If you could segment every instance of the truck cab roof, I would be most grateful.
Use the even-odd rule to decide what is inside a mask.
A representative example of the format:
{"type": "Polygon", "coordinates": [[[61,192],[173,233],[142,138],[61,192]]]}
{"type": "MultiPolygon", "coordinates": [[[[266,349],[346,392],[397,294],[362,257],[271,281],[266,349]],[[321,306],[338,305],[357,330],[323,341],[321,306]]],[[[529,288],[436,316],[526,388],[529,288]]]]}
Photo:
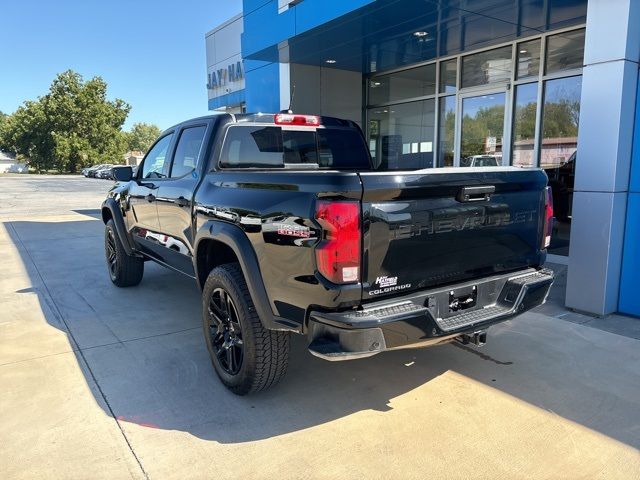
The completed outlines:
{"type": "MultiPolygon", "coordinates": [[[[255,123],[276,124],[276,116],[281,114],[286,115],[285,111],[280,113],[244,113],[240,114],[222,113],[212,114],[193,118],[174,125],[166,129],[165,132],[177,129],[185,125],[200,121],[220,120],[224,120],[224,123],[255,123]]],[[[292,115],[298,116],[313,117],[319,119],[319,125],[323,126],[355,128],[360,128],[357,123],[351,120],[340,119],[335,117],[313,115],[293,113],[292,115]]]]}

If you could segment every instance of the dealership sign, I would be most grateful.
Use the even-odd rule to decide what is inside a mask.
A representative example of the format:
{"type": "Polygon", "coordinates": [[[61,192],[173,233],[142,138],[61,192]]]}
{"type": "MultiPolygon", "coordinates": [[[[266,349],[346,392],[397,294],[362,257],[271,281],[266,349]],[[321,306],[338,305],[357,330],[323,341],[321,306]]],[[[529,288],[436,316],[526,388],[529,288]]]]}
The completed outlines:
{"type": "Polygon", "coordinates": [[[242,61],[238,61],[229,64],[222,68],[213,67],[207,74],[207,88],[214,91],[217,94],[228,93],[239,89],[244,88],[244,70],[242,61]]]}

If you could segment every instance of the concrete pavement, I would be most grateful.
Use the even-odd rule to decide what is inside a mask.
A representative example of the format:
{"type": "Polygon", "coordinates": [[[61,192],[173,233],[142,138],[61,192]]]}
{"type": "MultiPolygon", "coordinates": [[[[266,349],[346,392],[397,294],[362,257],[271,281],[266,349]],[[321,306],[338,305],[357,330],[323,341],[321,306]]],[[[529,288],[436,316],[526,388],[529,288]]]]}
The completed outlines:
{"type": "Polygon", "coordinates": [[[210,365],[200,328],[200,293],[192,280],[147,262],[143,282],[136,288],[118,289],[109,282],[103,256],[103,228],[96,211],[110,183],[89,178],[31,177],[0,177],[0,387],[0,478],[17,478],[453,478],[639,478],[640,472],[640,340],[556,317],[570,314],[555,305],[547,306],[489,330],[489,343],[481,349],[453,345],[393,352],[354,362],[328,363],[307,353],[303,337],[294,337],[289,373],[278,387],[251,397],[237,398],[220,385],[210,365]]]}

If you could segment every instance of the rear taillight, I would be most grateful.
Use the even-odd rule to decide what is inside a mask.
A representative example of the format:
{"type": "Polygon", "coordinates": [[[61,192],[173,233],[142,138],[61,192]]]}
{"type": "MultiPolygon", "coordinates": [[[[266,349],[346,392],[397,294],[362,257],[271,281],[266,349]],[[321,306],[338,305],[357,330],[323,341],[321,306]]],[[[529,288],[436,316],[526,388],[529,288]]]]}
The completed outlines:
{"type": "Polygon", "coordinates": [[[542,249],[546,249],[550,246],[553,228],[554,218],[553,203],[553,199],[551,187],[546,187],[545,192],[545,213],[543,230],[543,234],[542,249]]]}
{"type": "Polygon", "coordinates": [[[317,201],[315,217],[323,229],[323,239],[315,249],[318,271],[331,282],[340,284],[358,282],[360,277],[361,238],[360,217],[360,209],[359,202],[343,201],[317,201]]]}
{"type": "Polygon", "coordinates": [[[274,123],[278,125],[285,125],[308,126],[316,126],[320,125],[320,118],[317,116],[306,115],[288,114],[276,114],[275,117],[274,123]]]}

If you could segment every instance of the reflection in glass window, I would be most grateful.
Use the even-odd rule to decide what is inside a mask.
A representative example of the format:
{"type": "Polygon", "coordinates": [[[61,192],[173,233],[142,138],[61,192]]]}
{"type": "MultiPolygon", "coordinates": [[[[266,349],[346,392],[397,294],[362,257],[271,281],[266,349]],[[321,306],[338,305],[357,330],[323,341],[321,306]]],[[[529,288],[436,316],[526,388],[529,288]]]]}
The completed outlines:
{"type": "Polygon", "coordinates": [[[381,76],[372,77],[369,81],[369,104],[381,104],[411,98],[431,95],[435,94],[436,84],[436,68],[435,64],[431,64],[425,66],[381,76]]]}
{"type": "Polygon", "coordinates": [[[457,88],[456,82],[457,62],[456,58],[446,61],[440,63],[440,82],[439,93],[455,93],[457,88]]]}
{"type": "Polygon", "coordinates": [[[463,88],[499,82],[506,82],[510,80],[512,67],[512,47],[509,46],[462,57],[462,76],[461,87],[463,88]]]}
{"type": "Polygon", "coordinates": [[[577,76],[547,81],[545,84],[542,127],[542,143],[540,164],[542,168],[556,168],[567,162],[577,148],[578,127],[580,107],[580,101],[582,77],[577,76]]]}
{"type": "Polygon", "coordinates": [[[502,150],[504,131],[505,101],[506,97],[504,92],[465,98],[462,101],[462,113],[460,159],[460,166],[478,166],[488,164],[484,159],[488,156],[494,156],[498,164],[502,164],[502,150]]]}
{"type": "Polygon", "coordinates": [[[541,166],[547,173],[553,196],[555,222],[554,233],[549,253],[568,255],[571,225],[572,207],[575,173],[581,90],[582,76],[576,76],[547,81],[544,88],[544,93],[541,154],[541,166]]]}
{"type": "MultiPolygon", "coordinates": [[[[553,29],[556,25],[561,26],[569,24],[567,23],[576,24],[583,23],[586,21],[587,9],[587,0],[546,0],[546,2],[534,2],[542,5],[548,2],[547,19],[548,25],[553,29]]],[[[523,22],[523,24],[529,25],[533,25],[532,23],[523,22]]],[[[535,25],[542,25],[542,23],[536,23],[535,25]]]]}
{"type": "Polygon", "coordinates": [[[142,173],[142,178],[166,178],[169,165],[168,150],[172,140],[173,134],[169,134],[157,141],[145,157],[143,162],[142,173]]]}
{"type": "Polygon", "coordinates": [[[539,74],[540,58],[540,49],[541,41],[537,39],[535,40],[521,43],[517,45],[517,78],[519,79],[531,76],[536,76],[539,74]]]}
{"type": "Polygon", "coordinates": [[[367,154],[363,136],[360,131],[352,128],[323,128],[316,130],[283,130],[279,127],[233,126],[228,129],[221,155],[221,166],[233,168],[277,168],[286,166],[293,167],[297,164],[316,165],[320,168],[329,169],[355,169],[364,170],[370,168],[370,160],[367,154]]]}
{"type": "Polygon", "coordinates": [[[585,29],[572,31],[551,36],[547,38],[546,68],[545,70],[547,74],[570,69],[581,68],[583,65],[585,34],[585,29]]]}
{"type": "Polygon", "coordinates": [[[306,131],[287,130],[282,131],[284,155],[284,162],[291,164],[318,164],[318,159],[316,141],[316,135],[314,131],[306,131]]]}
{"type": "Polygon", "coordinates": [[[173,178],[178,178],[188,174],[195,170],[206,130],[206,125],[184,129],[181,134],[177,145],[170,176],[173,178]]]}
{"type": "Polygon", "coordinates": [[[434,166],[434,139],[435,99],[431,99],[422,101],[396,105],[384,108],[369,109],[370,129],[369,133],[370,143],[376,145],[371,149],[374,156],[374,166],[380,170],[414,169],[429,168],[434,166]]]}
{"type": "Polygon", "coordinates": [[[438,167],[451,167],[454,163],[454,143],[456,108],[456,96],[448,96],[440,98],[440,102],[439,121],[440,125],[439,138],[438,163],[438,167]]]}
{"type": "Polygon", "coordinates": [[[533,167],[537,165],[534,156],[534,148],[538,87],[538,83],[521,84],[516,87],[515,96],[513,128],[512,155],[512,165],[522,167],[533,167]]]}
{"type": "Polygon", "coordinates": [[[360,131],[353,129],[340,129],[324,128],[317,130],[317,137],[319,166],[322,167],[341,169],[370,169],[371,165],[370,159],[366,153],[366,148],[364,144],[364,139],[360,131]]]}
{"type": "Polygon", "coordinates": [[[275,168],[284,166],[283,150],[281,129],[277,127],[231,126],[228,130],[224,142],[220,162],[222,166],[233,168],[275,168]]]}

